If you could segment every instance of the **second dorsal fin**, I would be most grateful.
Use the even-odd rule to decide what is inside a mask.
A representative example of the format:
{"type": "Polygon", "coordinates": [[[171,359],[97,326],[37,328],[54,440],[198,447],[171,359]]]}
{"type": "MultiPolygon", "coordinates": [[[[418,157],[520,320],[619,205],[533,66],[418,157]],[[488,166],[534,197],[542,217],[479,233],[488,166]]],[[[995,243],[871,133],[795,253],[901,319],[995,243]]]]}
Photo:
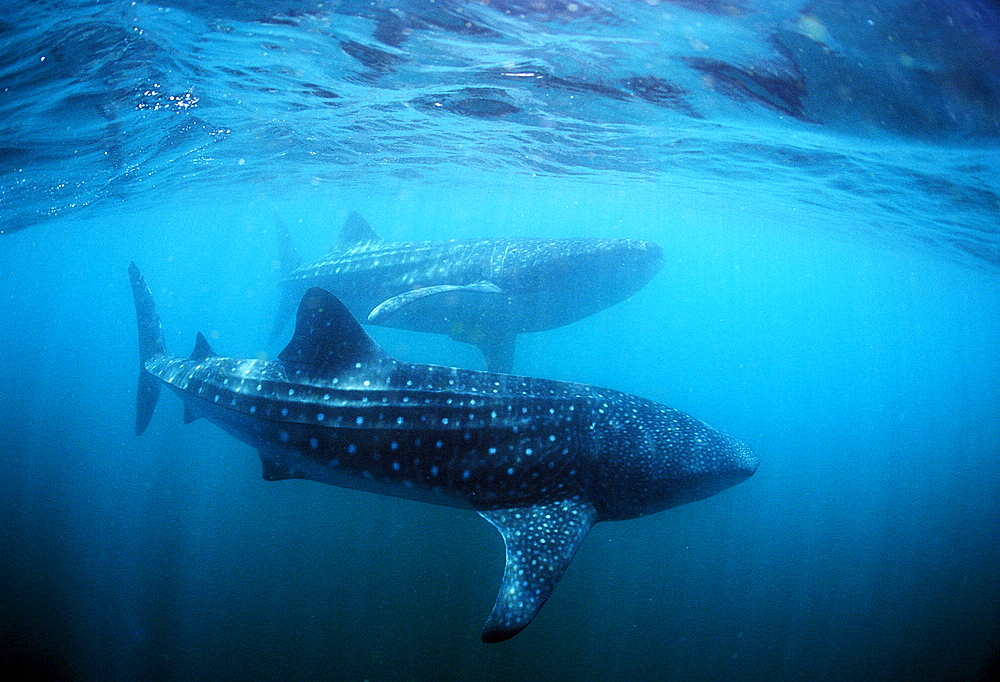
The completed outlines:
{"type": "Polygon", "coordinates": [[[210,346],[208,341],[202,333],[198,331],[196,338],[195,346],[189,358],[191,361],[201,361],[213,357],[218,357],[217,355],[210,346]]]}

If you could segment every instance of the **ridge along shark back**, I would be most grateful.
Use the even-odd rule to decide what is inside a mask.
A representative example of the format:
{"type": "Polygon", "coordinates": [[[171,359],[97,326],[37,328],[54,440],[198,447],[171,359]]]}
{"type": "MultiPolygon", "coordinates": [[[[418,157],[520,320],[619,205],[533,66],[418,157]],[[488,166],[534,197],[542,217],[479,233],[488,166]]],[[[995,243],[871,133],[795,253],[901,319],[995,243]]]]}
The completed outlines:
{"type": "Polygon", "coordinates": [[[635,396],[579,384],[395,361],[372,340],[335,296],[319,288],[308,289],[299,305],[294,336],[275,361],[218,357],[200,332],[190,359],[168,356],[151,292],[134,263],[129,271],[138,319],[140,362],[136,431],[140,435],[150,422],[162,383],[170,387],[184,402],[186,423],[202,416],[259,451],[265,480],[302,479],[476,511],[499,530],[506,545],[506,562],[501,589],[481,637],[484,642],[501,642],[520,632],[539,612],[594,522],[638,517],[711,496],[752,476],[759,462],[747,446],[684,413],[635,396]]]}
{"type": "Polygon", "coordinates": [[[356,211],[348,217],[337,243],[323,259],[303,266],[284,226],[279,223],[280,254],[284,275],[281,284],[283,293],[271,339],[276,341],[304,290],[316,285],[336,294],[357,319],[382,326],[447,335],[454,340],[476,345],[482,351],[489,371],[511,372],[517,334],[542,331],[569,324],[620,302],[637,292],[663,267],[662,249],[654,242],[626,239],[494,239],[406,242],[385,242],[356,211]]]}

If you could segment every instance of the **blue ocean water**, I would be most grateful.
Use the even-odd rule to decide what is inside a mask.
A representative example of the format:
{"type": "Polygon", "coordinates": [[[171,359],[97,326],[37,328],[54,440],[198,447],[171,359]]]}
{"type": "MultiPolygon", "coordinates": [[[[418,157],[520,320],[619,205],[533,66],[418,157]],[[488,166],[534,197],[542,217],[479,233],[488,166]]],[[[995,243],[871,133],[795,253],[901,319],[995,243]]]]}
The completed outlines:
{"type": "MultiPolygon", "coordinates": [[[[0,642],[4,663],[38,679],[633,680],[988,680],[1000,646],[1000,189],[1000,8],[987,0],[574,2],[560,0],[335,2],[76,2],[9,3],[0,19],[0,367],[3,576],[0,642]],[[510,642],[484,646],[478,638],[503,572],[503,545],[495,530],[473,513],[298,481],[265,482],[255,452],[203,420],[183,425],[181,402],[165,394],[146,435],[133,437],[136,368],[135,319],[125,267],[137,261],[153,288],[172,353],[186,355],[200,330],[224,356],[274,357],[282,348],[267,341],[279,296],[276,218],[286,224],[307,259],[323,255],[353,210],[389,240],[488,237],[624,237],[655,240],[665,249],[664,270],[631,299],[571,325],[519,338],[515,372],[624,390],[683,410],[750,444],[762,462],[753,478],[712,498],[641,519],[596,525],[538,619],[510,642]]],[[[398,359],[481,368],[476,350],[441,337],[371,327],[371,334],[398,359]]]]}

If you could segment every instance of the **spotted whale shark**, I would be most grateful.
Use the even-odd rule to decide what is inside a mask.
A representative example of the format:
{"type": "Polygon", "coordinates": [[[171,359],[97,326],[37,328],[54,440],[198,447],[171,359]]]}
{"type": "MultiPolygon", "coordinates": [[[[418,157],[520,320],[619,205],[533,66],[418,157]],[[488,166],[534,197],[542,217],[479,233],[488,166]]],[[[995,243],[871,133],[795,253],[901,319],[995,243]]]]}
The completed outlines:
{"type": "Polygon", "coordinates": [[[282,280],[282,297],[272,337],[276,341],[304,291],[315,285],[336,294],[357,319],[381,326],[448,335],[455,340],[472,344],[480,349],[491,372],[511,372],[517,334],[544,331],[574,322],[620,302],[637,292],[663,267],[662,249],[653,242],[628,239],[485,239],[444,241],[394,242],[383,240],[358,213],[349,215],[338,241],[324,258],[302,266],[285,228],[279,224],[281,259],[286,272],[282,280]]]}
{"type": "Polygon", "coordinates": [[[482,634],[483,642],[502,642],[520,632],[538,614],[594,522],[636,518],[710,496],[751,477],[759,463],[748,446],[677,410],[631,395],[586,385],[439,366],[411,364],[393,359],[369,336],[336,297],[321,288],[307,289],[298,308],[294,336],[275,361],[219,357],[199,332],[190,358],[168,356],[151,292],[134,263],[129,270],[138,321],[140,362],[136,433],[141,434],[149,423],[163,383],[185,403],[185,422],[204,417],[259,451],[265,480],[302,479],[476,511],[499,531],[506,546],[506,562],[500,591],[482,634]]]}

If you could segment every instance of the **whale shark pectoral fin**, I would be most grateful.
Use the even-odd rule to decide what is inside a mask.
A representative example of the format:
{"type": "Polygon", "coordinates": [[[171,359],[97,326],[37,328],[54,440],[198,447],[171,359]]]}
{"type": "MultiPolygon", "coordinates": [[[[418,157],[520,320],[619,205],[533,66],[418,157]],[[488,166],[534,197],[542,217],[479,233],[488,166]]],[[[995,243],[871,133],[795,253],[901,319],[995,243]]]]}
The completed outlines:
{"type": "Polygon", "coordinates": [[[408,291],[383,301],[369,314],[368,321],[373,324],[417,331],[446,334],[455,340],[476,345],[484,353],[489,371],[508,372],[512,368],[515,332],[510,329],[511,296],[503,289],[492,283],[486,281],[468,285],[436,285],[408,291]]]}
{"type": "Polygon", "coordinates": [[[454,321],[480,318],[491,315],[491,307],[508,304],[508,297],[504,290],[490,282],[482,282],[470,285],[436,285],[411,290],[385,300],[373,309],[368,318],[369,323],[447,334],[447,323],[454,321]],[[403,326],[400,322],[413,323],[418,326],[403,326]],[[398,316],[406,316],[406,320],[393,320],[398,316]],[[429,329],[417,328],[421,323],[427,325],[429,329]]]}
{"type": "Polygon", "coordinates": [[[597,512],[591,503],[578,501],[562,500],[542,505],[488,510],[479,510],[480,514],[498,529],[504,539],[506,550],[506,563],[502,585],[495,604],[482,634],[482,641],[489,643],[499,642],[513,637],[531,622],[548,598],[565,571],[580,544],[596,520],[597,512]]]}
{"type": "Polygon", "coordinates": [[[184,407],[183,420],[183,424],[189,424],[195,421],[201,417],[201,415],[197,414],[191,407],[189,403],[185,403],[184,407]]]}

